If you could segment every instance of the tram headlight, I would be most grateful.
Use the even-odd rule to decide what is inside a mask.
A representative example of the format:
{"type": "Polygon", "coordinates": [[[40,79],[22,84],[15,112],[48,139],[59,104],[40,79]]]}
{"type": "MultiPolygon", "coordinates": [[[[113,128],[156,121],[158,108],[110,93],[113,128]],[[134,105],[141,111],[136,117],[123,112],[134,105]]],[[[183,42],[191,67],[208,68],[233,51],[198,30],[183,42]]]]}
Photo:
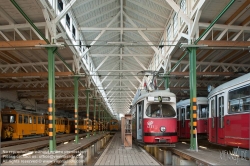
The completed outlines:
{"type": "Polygon", "coordinates": [[[160,129],[161,132],[165,132],[166,131],[166,127],[165,126],[161,126],[160,129]]]}

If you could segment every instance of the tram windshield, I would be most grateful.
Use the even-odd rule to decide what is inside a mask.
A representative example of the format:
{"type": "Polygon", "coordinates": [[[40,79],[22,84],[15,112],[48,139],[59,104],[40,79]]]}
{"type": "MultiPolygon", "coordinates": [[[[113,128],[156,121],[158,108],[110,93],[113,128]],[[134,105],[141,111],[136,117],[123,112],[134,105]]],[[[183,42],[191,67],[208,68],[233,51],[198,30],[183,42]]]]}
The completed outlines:
{"type": "Polygon", "coordinates": [[[146,114],[149,117],[157,118],[170,117],[174,117],[176,116],[176,112],[174,108],[171,105],[167,104],[151,104],[147,107],[146,114]]]}
{"type": "Polygon", "coordinates": [[[14,115],[2,115],[2,123],[15,123],[16,120],[16,116],[14,115]]]}
{"type": "Polygon", "coordinates": [[[116,121],[112,121],[111,124],[112,125],[116,125],[118,123],[116,121]]]}

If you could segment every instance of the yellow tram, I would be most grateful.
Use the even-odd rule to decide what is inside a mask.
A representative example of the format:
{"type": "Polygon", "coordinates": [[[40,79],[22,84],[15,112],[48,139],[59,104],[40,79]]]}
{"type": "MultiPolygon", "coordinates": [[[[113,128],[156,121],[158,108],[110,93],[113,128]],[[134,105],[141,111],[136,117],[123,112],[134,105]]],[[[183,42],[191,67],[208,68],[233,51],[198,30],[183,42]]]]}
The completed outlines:
{"type": "Polygon", "coordinates": [[[109,131],[118,131],[119,129],[119,123],[117,119],[111,119],[109,122],[109,126],[108,124],[109,128],[109,131]]]}
{"type": "Polygon", "coordinates": [[[89,133],[90,132],[92,131],[92,120],[90,119],[85,118],[83,119],[79,119],[78,124],[79,133],[86,132],[87,132],[87,128],[89,133]]]}
{"type": "Polygon", "coordinates": [[[1,133],[2,139],[21,139],[24,137],[34,135],[44,135],[45,133],[45,117],[43,114],[35,112],[20,110],[15,110],[7,108],[3,109],[2,110],[2,128],[1,133]]]}

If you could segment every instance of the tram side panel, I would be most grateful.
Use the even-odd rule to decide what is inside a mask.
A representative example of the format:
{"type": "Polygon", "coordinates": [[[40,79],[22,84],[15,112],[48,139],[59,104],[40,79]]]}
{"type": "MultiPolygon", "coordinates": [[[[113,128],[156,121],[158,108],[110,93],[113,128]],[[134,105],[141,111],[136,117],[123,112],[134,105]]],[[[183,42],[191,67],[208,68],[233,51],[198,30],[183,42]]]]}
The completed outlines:
{"type": "MultiPolygon", "coordinates": [[[[190,116],[194,116],[190,114],[190,99],[186,99],[186,100],[179,101],[177,104],[177,122],[178,134],[179,138],[190,138],[190,116]]],[[[198,138],[203,138],[207,137],[208,129],[208,111],[209,113],[208,105],[208,101],[206,97],[197,97],[196,106],[197,104],[197,130],[198,138]]]]}
{"type": "Polygon", "coordinates": [[[216,144],[223,145],[231,146],[237,148],[249,149],[249,142],[250,138],[249,133],[249,120],[250,104],[250,73],[249,73],[223,84],[217,87],[209,93],[208,97],[209,101],[209,141],[216,144]]]}

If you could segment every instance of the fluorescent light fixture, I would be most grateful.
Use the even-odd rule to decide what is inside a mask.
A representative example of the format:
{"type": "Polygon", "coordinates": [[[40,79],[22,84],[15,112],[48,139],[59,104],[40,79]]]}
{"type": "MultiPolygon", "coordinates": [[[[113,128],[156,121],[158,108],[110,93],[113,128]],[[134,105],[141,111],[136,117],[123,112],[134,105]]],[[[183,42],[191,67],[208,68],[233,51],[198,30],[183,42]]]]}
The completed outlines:
{"type": "Polygon", "coordinates": [[[55,44],[40,45],[35,45],[35,47],[46,47],[44,48],[49,47],[65,47],[64,43],[57,43],[55,44]]]}
{"type": "Polygon", "coordinates": [[[21,78],[40,78],[40,76],[24,76],[21,78]]]}
{"type": "Polygon", "coordinates": [[[185,43],[182,43],[180,46],[180,48],[193,47],[208,47],[208,45],[198,45],[185,43]]]}
{"type": "Polygon", "coordinates": [[[203,77],[219,77],[219,75],[203,75],[203,77]]]}
{"type": "Polygon", "coordinates": [[[138,42],[107,42],[107,44],[110,44],[113,45],[111,44],[116,45],[131,45],[136,43],[138,42]]]}

